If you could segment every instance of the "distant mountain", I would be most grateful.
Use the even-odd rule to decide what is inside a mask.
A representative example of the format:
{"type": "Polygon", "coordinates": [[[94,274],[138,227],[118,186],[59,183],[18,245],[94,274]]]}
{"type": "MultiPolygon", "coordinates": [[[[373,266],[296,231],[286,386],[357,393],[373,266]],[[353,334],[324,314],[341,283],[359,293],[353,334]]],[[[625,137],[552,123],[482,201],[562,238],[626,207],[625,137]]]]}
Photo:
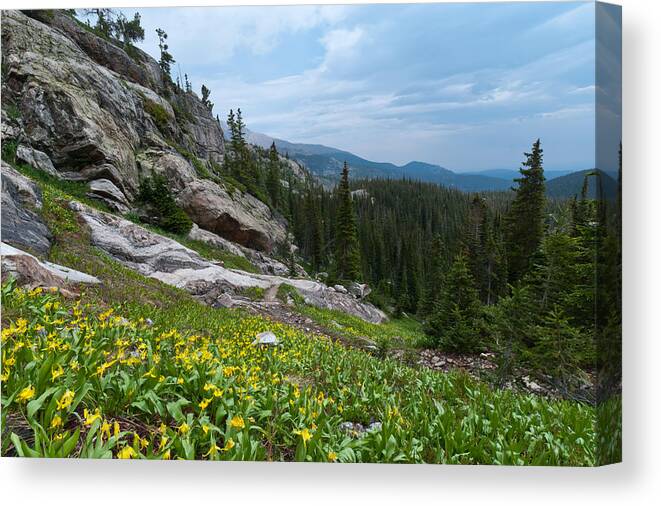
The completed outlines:
{"type": "MultiPolygon", "coordinates": [[[[460,172],[463,175],[480,175],[513,181],[516,178],[520,177],[520,173],[518,169],[489,169],[490,170],[460,172]]],[[[550,180],[575,172],[571,170],[545,170],[545,176],[547,180],[550,180]]]]}
{"type": "MultiPolygon", "coordinates": [[[[465,191],[487,191],[506,190],[510,188],[512,182],[501,178],[475,174],[459,174],[440,166],[423,162],[413,161],[401,166],[386,162],[376,162],[364,159],[352,153],[323,145],[313,144],[294,143],[271,137],[267,135],[246,130],[246,141],[267,148],[274,142],[280,153],[285,154],[306,166],[318,179],[327,184],[333,184],[338,180],[345,161],[350,165],[352,178],[369,179],[381,178],[390,179],[400,179],[405,178],[441,184],[448,187],[452,187],[465,191]]],[[[228,131],[225,124],[223,130],[228,131]]]]}
{"type": "MultiPolygon", "coordinates": [[[[417,161],[413,161],[401,166],[386,162],[376,162],[365,159],[346,151],[318,144],[293,143],[246,129],[246,139],[249,143],[268,148],[274,141],[279,152],[305,165],[313,175],[327,185],[333,185],[338,181],[344,161],[350,165],[352,178],[363,179],[399,179],[406,178],[439,184],[468,192],[491,191],[506,191],[514,186],[514,179],[520,176],[519,171],[514,169],[495,169],[458,173],[438,165],[417,161]]],[[[554,198],[567,198],[580,194],[585,175],[595,171],[591,170],[572,171],[566,170],[545,170],[547,195],[554,198]]],[[[603,171],[598,171],[602,178],[604,194],[608,199],[615,194],[617,187],[615,179],[603,171]]],[[[591,181],[589,187],[589,195],[592,199],[596,194],[596,185],[591,181]]],[[[227,126],[223,122],[222,126],[226,136],[228,131],[227,126]]]]}
{"type": "Polygon", "coordinates": [[[546,183],[546,195],[553,198],[569,198],[575,196],[580,196],[586,175],[590,175],[588,182],[588,198],[593,199],[597,197],[599,180],[600,179],[604,198],[609,199],[615,198],[617,191],[618,185],[616,180],[604,171],[592,169],[574,172],[551,180],[546,183]]]}

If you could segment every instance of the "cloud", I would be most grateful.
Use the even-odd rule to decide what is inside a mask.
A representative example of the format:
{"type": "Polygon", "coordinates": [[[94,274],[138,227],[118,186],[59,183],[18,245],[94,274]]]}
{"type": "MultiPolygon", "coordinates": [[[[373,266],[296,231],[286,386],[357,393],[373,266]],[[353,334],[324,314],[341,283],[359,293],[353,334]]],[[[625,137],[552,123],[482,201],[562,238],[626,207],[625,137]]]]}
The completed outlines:
{"type": "Polygon", "coordinates": [[[561,146],[562,154],[547,153],[547,161],[589,167],[588,159],[595,156],[589,125],[594,125],[595,59],[594,14],[593,4],[559,3],[493,5],[474,4],[327,6],[159,10],[144,19],[153,25],[172,26],[170,44],[174,55],[185,67],[197,89],[203,81],[212,91],[217,113],[224,116],[229,108],[241,107],[250,129],[295,142],[325,143],[373,159],[404,163],[414,158],[452,167],[469,169],[508,166],[517,162],[533,137],[546,136],[549,146],[561,146]]]}

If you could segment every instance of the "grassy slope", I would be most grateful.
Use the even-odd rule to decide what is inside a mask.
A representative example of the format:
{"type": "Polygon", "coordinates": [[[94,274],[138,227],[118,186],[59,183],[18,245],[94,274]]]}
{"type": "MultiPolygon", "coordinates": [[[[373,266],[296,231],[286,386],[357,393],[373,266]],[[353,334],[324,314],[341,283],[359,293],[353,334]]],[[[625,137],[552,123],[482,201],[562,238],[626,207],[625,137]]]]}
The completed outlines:
{"type": "MultiPolygon", "coordinates": [[[[32,298],[11,292],[5,299],[4,327],[14,324],[21,315],[30,323],[22,334],[3,336],[3,364],[13,356],[16,364],[3,371],[3,427],[23,427],[22,442],[3,430],[2,453],[11,453],[12,444],[23,452],[62,454],[61,442],[73,438],[80,427],[86,435],[66,455],[91,456],[129,455],[156,458],[200,458],[339,461],[547,464],[593,465],[594,461],[594,408],[563,401],[552,401],[506,391],[494,391],[462,374],[444,374],[410,368],[390,359],[381,360],[321,338],[307,336],[293,328],[232,310],[214,309],[201,305],[188,294],[126,269],[89,245],[89,239],[59,191],[45,187],[44,215],[56,237],[50,260],[99,276],[105,285],[86,289],[80,298],[85,305],[81,318],[64,311],[57,326],[45,319],[41,294],[32,298]],[[271,354],[249,344],[257,332],[272,329],[283,341],[282,349],[271,354]],[[343,421],[367,423],[374,420],[383,422],[383,428],[360,437],[349,435],[339,427],[343,421]],[[96,351],[88,355],[73,331],[78,317],[97,333],[90,341],[96,351]],[[24,343],[47,339],[38,327],[43,324],[66,349],[49,352],[47,344],[28,350],[24,343]],[[32,400],[47,396],[30,417],[17,395],[31,385],[37,387],[32,400]],[[52,409],[67,387],[84,394],[76,404],[60,411],[52,409]],[[127,326],[121,319],[106,327],[97,315],[109,307],[134,323],[127,326]],[[118,360],[98,375],[99,368],[130,350],[146,350],[137,363],[118,360]],[[88,425],[77,420],[85,408],[92,414],[98,407],[101,417],[88,425]],[[101,436],[102,420],[119,427],[118,436],[101,436]],[[58,412],[64,421],[64,427],[48,428],[58,412]],[[61,365],[66,373],[49,382],[49,376],[61,365]],[[70,366],[73,359],[85,365],[77,370],[70,366]],[[29,433],[42,433],[36,444],[29,433]],[[167,329],[177,332],[163,339],[167,329]],[[223,390],[217,398],[209,393],[223,390]],[[154,326],[143,325],[147,317],[154,326]],[[205,391],[207,382],[216,386],[205,391]],[[182,348],[177,341],[190,343],[182,348]]],[[[401,335],[406,328],[370,327],[343,314],[316,314],[319,319],[333,318],[347,331],[376,336],[379,329],[401,335]]]]}

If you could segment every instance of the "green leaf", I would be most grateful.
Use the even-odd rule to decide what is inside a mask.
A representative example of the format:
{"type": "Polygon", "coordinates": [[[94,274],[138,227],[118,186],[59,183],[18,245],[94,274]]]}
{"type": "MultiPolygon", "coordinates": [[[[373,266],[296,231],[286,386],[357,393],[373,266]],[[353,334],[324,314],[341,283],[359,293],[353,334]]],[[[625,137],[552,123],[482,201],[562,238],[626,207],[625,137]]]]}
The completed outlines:
{"type": "Polygon", "coordinates": [[[31,401],[27,404],[27,415],[28,419],[32,418],[34,415],[41,407],[47,398],[54,392],[59,389],[57,387],[52,387],[48,389],[40,396],[38,398],[31,401]]]}

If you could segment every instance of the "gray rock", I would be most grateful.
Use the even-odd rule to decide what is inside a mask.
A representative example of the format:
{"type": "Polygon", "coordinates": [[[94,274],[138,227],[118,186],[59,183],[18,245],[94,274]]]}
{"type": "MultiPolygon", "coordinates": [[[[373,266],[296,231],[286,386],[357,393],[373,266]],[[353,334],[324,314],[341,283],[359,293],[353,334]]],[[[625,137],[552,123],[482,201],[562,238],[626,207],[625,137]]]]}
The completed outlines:
{"type": "Polygon", "coordinates": [[[355,282],[352,282],[348,289],[349,293],[350,293],[360,299],[361,299],[369,295],[372,291],[369,285],[355,282]]]}
{"type": "Polygon", "coordinates": [[[90,182],[89,186],[90,190],[88,196],[99,199],[106,203],[109,207],[115,211],[123,213],[129,210],[129,202],[121,191],[108,179],[97,179],[90,182]]]}
{"type": "Polygon", "coordinates": [[[137,192],[139,181],[135,153],[153,146],[167,146],[166,138],[202,159],[217,163],[223,160],[224,144],[222,130],[210,112],[193,93],[174,97],[181,109],[187,111],[187,119],[177,121],[172,107],[164,97],[163,77],[156,61],[138,49],[132,58],[119,47],[83,29],[62,12],[52,11],[48,17],[37,11],[30,11],[30,17],[19,11],[2,11],[3,96],[20,106],[23,133],[30,139],[31,148],[48,153],[54,167],[64,167],[84,180],[108,179],[130,200],[137,192]],[[150,113],[154,105],[165,113],[157,122],[150,113]]]}
{"type": "Polygon", "coordinates": [[[41,192],[38,186],[4,162],[1,163],[2,181],[1,236],[3,241],[29,250],[40,255],[47,255],[51,245],[52,235],[48,228],[38,213],[42,206],[41,192]]]}
{"type": "Polygon", "coordinates": [[[335,291],[343,294],[347,294],[348,292],[347,288],[342,285],[341,285],[338,284],[333,287],[335,291]]]}
{"type": "Polygon", "coordinates": [[[67,284],[75,284],[79,283],[94,284],[101,283],[98,278],[76,270],[46,261],[40,261],[35,257],[26,252],[2,242],[0,246],[0,253],[2,257],[2,271],[3,277],[8,276],[15,278],[20,285],[47,286],[63,287],[67,284]]]}
{"type": "Polygon", "coordinates": [[[285,242],[287,238],[285,223],[279,220],[264,203],[252,196],[236,191],[231,195],[222,187],[210,180],[194,180],[186,185],[177,197],[179,203],[195,223],[201,227],[233,242],[249,248],[269,252],[273,249],[276,244],[285,242]]]}
{"type": "Polygon", "coordinates": [[[197,224],[193,224],[188,236],[189,239],[203,242],[209,245],[237,256],[245,258],[246,256],[243,248],[213,233],[198,227],[197,224]]]}
{"type": "Polygon", "coordinates": [[[53,176],[59,176],[53,164],[48,155],[38,150],[32,148],[23,144],[17,146],[16,157],[18,161],[28,164],[53,176]]]}
{"type": "Polygon", "coordinates": [[[273,332],[267,331],[268,332],[263,332],[257,335],[255,339],[252,343],[254,345],[261,345],[276,346],[279,344],[279,340],[273,332]]]}
{"type": "Polygon", "coordinates": [[[308,279],[293,279],[274,275],[256,274],[225,268],[204,259],[198,254],[175,241],[147,230],[125,219],[97,210],[73,201],[70,206],[79,213],[90,229],[92,243],[125,265],[144,275],[152,277],[170,285],[184,289],[210,304],[216,304],[223,293],[238,294],[246,288],[255,287],[266,289],[285,283],[296,289],[301,296],[317,307],[339,310],[357,316],[373,323],[379,323],[386,320],[386,315],[372,305],[356,300],[352,295],[335,292],[324,284],[308,279]]]}

